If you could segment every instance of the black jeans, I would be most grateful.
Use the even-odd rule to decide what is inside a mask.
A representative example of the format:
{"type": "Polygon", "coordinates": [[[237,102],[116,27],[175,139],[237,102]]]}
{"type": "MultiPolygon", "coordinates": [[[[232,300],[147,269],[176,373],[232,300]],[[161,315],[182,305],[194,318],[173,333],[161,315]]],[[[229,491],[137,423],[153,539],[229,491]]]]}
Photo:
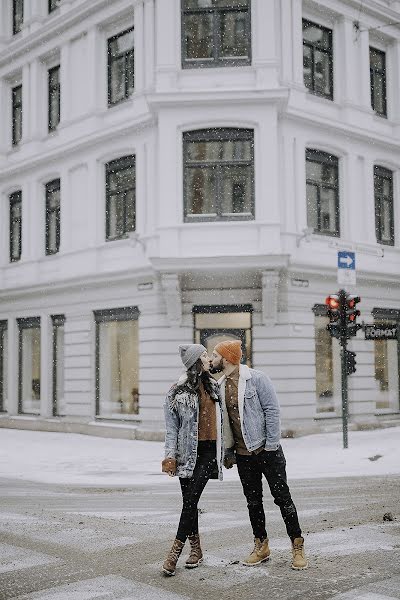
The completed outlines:
{"type": "Polygon", "coordinates": [[[199,441],[198,444],[197,458],[193,474],[191,478],[180,478],[180,482],[183,502],[182,510],[176,538],[184,543],[188,536],[198,533],[198,503],[202,493],[215,468],[216,462],[216,441],[199,441]]]}
{"type": "Polygon", "coordinates": [[[264,451],[250,456],[236,455],[238,472],[240,477],[246,499],[254,537],[263,540],[268,537],[265,522],[265,515],[263,505],[263,497],[262,474],[266,477],[275,504],[279,506],[288,534],[291,540],[302,535],[295,506],[293,502],[287,482],[285,457],[281,447],[276,451],[264,451]]]}

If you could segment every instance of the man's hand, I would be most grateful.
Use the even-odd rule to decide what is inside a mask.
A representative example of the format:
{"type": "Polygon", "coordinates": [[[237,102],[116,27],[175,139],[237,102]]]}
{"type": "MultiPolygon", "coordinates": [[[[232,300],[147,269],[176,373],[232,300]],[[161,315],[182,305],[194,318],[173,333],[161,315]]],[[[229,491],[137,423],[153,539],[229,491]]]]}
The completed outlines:
{"type": "Polygon", "coordinates": [[[176,459],[172,458],[165,458],[162,462],[162,472],[163,472],[167,473],[170,477],[175,476],[176,472],[177,464],[176,459]]]}
{"type": "Polygon", "coordinates": [[[223,463],[225,468],[228,469],[232,468],[236,462],[235,456],[232,454],[227,454],[229,455],[225,455],[223,463]]]}

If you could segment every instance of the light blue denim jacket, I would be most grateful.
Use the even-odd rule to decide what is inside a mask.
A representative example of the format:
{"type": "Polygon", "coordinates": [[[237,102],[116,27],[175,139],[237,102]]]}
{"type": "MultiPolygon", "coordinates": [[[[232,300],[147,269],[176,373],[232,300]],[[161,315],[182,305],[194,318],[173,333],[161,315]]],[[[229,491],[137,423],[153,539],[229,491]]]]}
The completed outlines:
{"type": "MultiPolygon", "coordinates": [[[[239,372],[238,395],[238,405],[242,432],[245,445],[250,452],[262,447],[268,450],[275,450],[279,448],[281,432],[280,423],[280,408],[276,394],[270,378],[260,371],[249,368],[245,365],[240,365],[239,372]]],[[[223,401],[224,423],[224,443],[227,454],[232,453],[234,441],[225,402],[225,374],[219,381],[223,401]]]]}
{"type": "MultiPolygon", "coordinates": [[[[193,474],[197,456],[199,409],[199,402],[197,393],[190,393],[184,389],[174,396],[175,384],[168,393],[164,403],[164,410],[166,430],[165,439],[165,458],[175,458],[177,462],[176,476],[189,479],[193,474]]],[[[224,454],[223,435],[223,418],[220,391],[217,382],[212,382],[216,409],[217,427],[217,457],[218,479],[223,480],[222,467],[224,454]]],[[[178,380],[178,386],[186,382],[186,374],[178,380]]]]}

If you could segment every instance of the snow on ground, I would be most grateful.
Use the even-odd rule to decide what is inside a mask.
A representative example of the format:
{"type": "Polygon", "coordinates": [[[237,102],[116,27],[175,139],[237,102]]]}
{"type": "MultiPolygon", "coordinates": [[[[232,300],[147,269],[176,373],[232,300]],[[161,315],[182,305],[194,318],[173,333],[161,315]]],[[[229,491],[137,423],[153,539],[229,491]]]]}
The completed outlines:
{"type": "MultiPolygon", "coordinates": [[[[136,441],[96,437],[67,433],[39,432],[9,429],[0,429],[0,477],[56,484],[104,486],[112,485],[123,486],[172,482],[173,478],[161,473],[161,461],[163,457],[163,444],[159,442],[136,441]]],[[[287,471],[289,479],[302,479],[326,477],[400,475],[400,427],[349,433],[349,449],[342,449],[342,433],[332,433],[312,435],[299,438],[281,440],[287,461],[287,471]]],[[[224,479],[230,481],[238,479],[236,467],[228,471],[224,470],[224,479]]]]}

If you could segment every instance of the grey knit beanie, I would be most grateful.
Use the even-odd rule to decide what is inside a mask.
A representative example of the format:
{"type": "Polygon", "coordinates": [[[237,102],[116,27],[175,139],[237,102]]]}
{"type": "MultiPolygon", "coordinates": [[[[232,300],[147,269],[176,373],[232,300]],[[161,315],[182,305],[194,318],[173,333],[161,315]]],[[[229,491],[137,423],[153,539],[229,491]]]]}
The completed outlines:
{"type": "Polygon", "coordinates": [[[190,369],[197,361],[203,353],[203,352],[207,351],[203,345],[199,344],[185,344],[179,346],[179,350],[182,361],[186,369],[190,369]]]}

